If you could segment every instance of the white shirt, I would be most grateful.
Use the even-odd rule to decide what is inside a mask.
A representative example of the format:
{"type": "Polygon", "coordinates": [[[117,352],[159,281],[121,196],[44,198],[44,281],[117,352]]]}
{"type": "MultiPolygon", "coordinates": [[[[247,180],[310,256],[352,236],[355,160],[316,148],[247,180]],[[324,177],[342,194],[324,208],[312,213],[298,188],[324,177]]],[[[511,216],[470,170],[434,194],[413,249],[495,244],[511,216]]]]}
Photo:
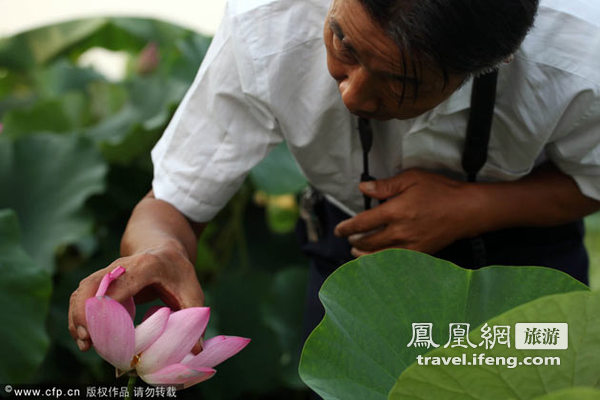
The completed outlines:
{"type": "MultiPolygon", "coordinates": [[[[284,140],[310,183],[350,214],[362,211],[362,194],[357,190],[363,161],[356,120],[343,105],[335,80],[328,74],[322,30],[330,0],[230,0],[224,18],[193,84],[152,154],[155,169],[153,187],[156,197],[168,201],[194,221],[208,221],[222,208],[238,188],[251,168],[264,158],[273,146],[284,140]]],[[[512,181],[527,175],[537,165],[547,159],[574,178],[584,195],[600,200],[600,5],[598,0],[542,0],[535,24],[511,63],[500,67],[497,96],[487,162],[477,177],[486,181],[512,181]]],[[[419,167],[459,178],[463,176],[461,161],[472,83],[468,82],[444,102],[429,112],[410,120],[373,121],[374,143],[370,154],[371,174],[379,179],[393,176],[408,168],[419,167]]]]}

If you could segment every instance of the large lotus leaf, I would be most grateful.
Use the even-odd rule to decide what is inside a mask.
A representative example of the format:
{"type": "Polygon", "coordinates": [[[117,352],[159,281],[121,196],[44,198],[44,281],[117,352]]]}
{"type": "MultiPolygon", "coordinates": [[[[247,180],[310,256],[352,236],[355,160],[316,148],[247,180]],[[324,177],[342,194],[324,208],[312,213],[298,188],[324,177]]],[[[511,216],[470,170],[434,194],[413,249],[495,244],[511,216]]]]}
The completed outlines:
{"type": "Polygon", "coordinates": [[[41,132],[54,133],[61,133],[72,132],[83,125],[87,113],[86,106],[86,99],[83,93],[72,92],[59,98],[38,101],[29,108],[19,108],[9,111],[3,116],[2,121],[4,126],[3,135],[13,138],[34,134],[41,132]]]}
{"type": "Polygon", "coordinates": [[[32,132],[44,131],[63,132],[82,125],[88,119],[88,99],[92,94],[90,88],[96,84],[106,84],[104,77],[90,68],[80,68],[62,57],[60,59],[48,66],[35,69],[28,74],[23,71],[13,71],[5,70],[4,76],[0,76],[0,117],[3,121],[5,129],[4,133],[14,130],[9,126],[15,123],[18,130],[28,134],[32,132]],[[9,117],[9,111],[24,111],[16,116],[16,120],[9,123],[8,119],[15,119],[14,115],[9,117]],[[42,108],[34,113],[31,108],[42,108]]]}
{"type": "Polygon", "coordinates": [[[291,155],[286,145],[283,143],[274,148],[264,160],[250,171],[250,177],[254,185],[260,190],[272,195],[278,195],[290,193],[298,193],[305,187],[307,183],[306,179],[300,171],[295,161],[291,155]]]}
{"type": "Polygon", "coordinates": [[[600,400],[600,390],[589,387],[573,387],[537,397],[532,400],[600,400]]]}
{"type": "Polygon", "coordinates": [[[45,329],[45,322],[48,311],[52,286],[50,274],[44,269],[34,263],[21,247],[17,217],[12,210],[5,209],[0,211],[0,307],[3,311],[0,315],[0,344],[0,382],[25,383],[30,380],[43,360],[49,345],[49,339],[45,329]]]}
{"type": "Polygon", "coordinates": [[[427,255],[406,250],[388,250],[357,259],[342,266],[326,280],[319,295],[326,310],[326,317],[312,333],[304,347],[300,367],[300,374],[304,382],[326,399],[385,399],[400,373],[415,361],[415,357],[428,351],[425,347],[406,347],[412,339],[412,323],[432,323],[432,337],[437,344],[443,345],[448,341],[448,325],[453,322],[471,323],[472,328],[509,309],[544,295],[586,289],[588,288],[562,272],[546,268],[494,266],[473,271],[460,268],[450,263],[427,255]]]}
{"type": "Polygon", "coordinates": [[[125,85],[129,94],[129,99],[119,112],[103,120],[96,125],[86,130],[86,135],[99,144],[105,157],[112,163],[128,164],[131,160],[141,155],[148,154],[165,127],[175,107],[183,97],[187,86],[176,80],[170,79],[163,79],[158,76],[144,78],[136,77],[125,85]]]}
{"type": "Polygon", "coordinates": [[[102,191],[107,165],[92,142],[84,138],[72,135],[61,135],[41,134],[20,138],[13,141],[0,136],[0,207],[13,208],[17,213],[23,233],[22,242],[25,249],[34,259],[37,264],[50,271],[53,267],[55,252],[58,246],[75,242],[91,232],[93,221],[84,208],[85,201],[92,195],[102,191]]]}
{"type": "MultiPolygon", "coordinates": [[[[569,387],[584,386],[600,389],[600,292],[574,292],[547,296],[522,305],[488,321],[488,327],[504,325],[514,328],[516,323],[568,323],[568,350],[524,350],[515,348],[514,329],[511,329],[511,345],[498,345],[485,350],[481,348],[441,348],[428,353],[425,357],[443,356],[450,357],[466,355],[466,360],[473,360],[473,354],[484,352],[487,357],[509,357],[518,362],[513,368],[508,362],[504,365],[483,365],[451,366],[438,366],[413,364],[400,375],[396,384],[390,393],[389,400],[422,400],[426,399],[439,400],[502,400],[531,399],[569,387]],[[552,357],[560,359],[551,365],[531,366],[528,357],[552,357]]],[[[470,340],[476,343],[482,336],[482,327],[471,333],[470,340]]]]}
{"type": "Polygon", "coordinates": [[[34,71],[34,77],[36,94],[42,97],[49,98],[63,95],[74,91],[85,92],[90,84],[94,82],[105,82],[106,78],[101,74],[90,67],[81,67],[76,65],[71,61],[66,58],[59,58],[44,68],[34,71]]]}
{"type": "Polygon", "coordinates": [[[65,111],[65,107],[57,99],[44,102],[38,102],[30,108],[26,109],[17,109],[7,112],[4,116],[2,121],[4,126],[3,133],[7,136],[13,138],[40,131],[61,133],[71,131],[72,125],[65,111]]]}

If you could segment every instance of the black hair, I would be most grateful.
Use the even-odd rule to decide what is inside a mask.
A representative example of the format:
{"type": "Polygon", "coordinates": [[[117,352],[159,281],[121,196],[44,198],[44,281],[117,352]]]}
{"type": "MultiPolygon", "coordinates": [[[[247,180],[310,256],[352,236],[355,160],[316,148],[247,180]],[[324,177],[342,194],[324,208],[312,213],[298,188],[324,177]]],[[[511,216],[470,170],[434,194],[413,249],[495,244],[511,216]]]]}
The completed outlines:
{"type": "MultiPolygon", "coordinates": [[[[447,82],[449,73],[469,75],[482,73],[494,68],[516,51],[533,23],[538,8],[538,0],[359,0],[368,12],[398,45],[402,54],[417,55],[411,58],[411,72],[418,73],[422,62],[431,63],[439,68],[447,82]]],[[[406,72],[408,66],[404,55],[401,61],[406,72]]]]}

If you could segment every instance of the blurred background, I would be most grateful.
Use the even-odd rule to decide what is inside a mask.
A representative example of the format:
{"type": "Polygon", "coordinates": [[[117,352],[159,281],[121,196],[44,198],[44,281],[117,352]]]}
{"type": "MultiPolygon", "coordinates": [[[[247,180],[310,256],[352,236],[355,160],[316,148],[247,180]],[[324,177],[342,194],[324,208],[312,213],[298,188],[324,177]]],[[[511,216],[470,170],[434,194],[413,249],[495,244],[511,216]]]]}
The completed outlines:
{"type": "MultiPolygon", "coordinates": [[[[150,188],[152,173],[149,153],[194,77],[224,10],[224,0],[201,1],[173,0],[169,2],[143,1],[0,0],[0,311],[0,333],[0,384],[126,385],[126,376],[115,380],[113,369],[92,351],[81,354],[67,332],[68,298],[81,279],[118,258],[120,236],[133,206],[150,188]]],[[[307,392],[297,373],[301,343],[303,305],[308,261],[299,253],[293,229],[298,217],[298,195],[307,184],[283,144],[253,170],[240,191],[205,231],[198,245],[197,273],[205,291],[207,304],[211,306],[211,318],[206,337],[222,334],[244,336],[254,340],[242,353],[220,365],[214,378],[181,393],[178,398],[227,399],[308,399],[307,392]]],[[[587,218],[587,244],[593,260],[591,286],[600,288],[600,216],[587,218]]],[[[138,315],[143,315],[146,306],[138,308],[138,315]]]]}

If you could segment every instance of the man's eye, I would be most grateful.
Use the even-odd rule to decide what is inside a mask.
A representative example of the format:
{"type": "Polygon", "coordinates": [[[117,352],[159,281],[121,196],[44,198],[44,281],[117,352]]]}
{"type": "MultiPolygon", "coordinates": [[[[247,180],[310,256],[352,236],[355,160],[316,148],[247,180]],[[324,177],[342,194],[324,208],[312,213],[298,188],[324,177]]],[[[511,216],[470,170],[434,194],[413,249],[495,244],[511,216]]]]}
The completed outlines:
{"type": "Polygon", "coordinates": [[[353,53],[342,41],[337,35],[333,34],[333,41],[332,39],[333,49],[335,50],[337,58],[344,62],[355,62],[356,59],[353,53]]]}
{"type": "Polygon", "coordinates": [[[344,51],[345,49],[342,40],[340,40],[338,36],[334,34],[332,34],[333,39],[332,40],[333,48],[338,52],[344,51]]]}

